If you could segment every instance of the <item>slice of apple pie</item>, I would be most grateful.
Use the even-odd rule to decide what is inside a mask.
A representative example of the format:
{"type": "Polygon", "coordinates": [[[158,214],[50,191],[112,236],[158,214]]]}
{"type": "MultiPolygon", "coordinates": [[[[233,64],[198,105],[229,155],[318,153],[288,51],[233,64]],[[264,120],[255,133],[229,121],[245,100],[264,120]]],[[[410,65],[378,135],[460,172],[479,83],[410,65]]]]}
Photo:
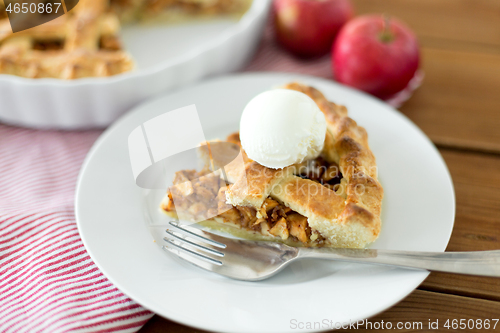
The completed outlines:
{"type": "Polygon", "coordinates": [[[160,206],[167,215],[176,218],[182,214],[182,218],[194,221],[203,221],[204,225],[221,229],[246,238],[281,241],[291,245],[363,248],[378,237],[381,226],[380,214],[383,190],[377,179],[376,162],[368,144],[366,131],[347,115],[347,108],[328,101],[319,90],[297,83],[291,83],[284,87],[304,93],[313,99],[325,116],[327,127],[324,147],[319,157],[280,169],[269,169],[250,159],[241,147],[238,133],[231,134],[226,141],[230,145],[226,154],[210,150],[210,144],[200,147],[200,155],[207,163],[207,167],[201,171],[183,170],[176,173],[174,180],[160,206]],[[239,152],[238,158],[233,160],[223,156],[235,156],[235,150],[239,152]]]}

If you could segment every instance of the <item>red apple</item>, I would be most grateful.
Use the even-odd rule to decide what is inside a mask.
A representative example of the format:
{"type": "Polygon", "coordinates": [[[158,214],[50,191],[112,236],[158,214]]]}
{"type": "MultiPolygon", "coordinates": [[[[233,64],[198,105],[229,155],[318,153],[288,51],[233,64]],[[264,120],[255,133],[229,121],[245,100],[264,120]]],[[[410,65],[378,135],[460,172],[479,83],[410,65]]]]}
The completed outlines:
{"type": "Polygon", "coordinates": [[[318,57],[327,54],[330,50],[333,42],[339,30],[353,15],[353,9],[350,0],[274,0],[273,5],[274,13],[275,31],[278,42],[286,49],[298,56],[303,57],[318,57]]]}
{"type": "Polygon", "coordinates": [[[332,49],[332,64],[335,77],[337,81],[364,91],[383,99],[389,98],[406,87],[418,68],[419,64],[419,47],[416,37],[408,27],[397,19],[384,17],[380,15],[368,15],[355,18],[350,21],[341,29],[332,49]]]}

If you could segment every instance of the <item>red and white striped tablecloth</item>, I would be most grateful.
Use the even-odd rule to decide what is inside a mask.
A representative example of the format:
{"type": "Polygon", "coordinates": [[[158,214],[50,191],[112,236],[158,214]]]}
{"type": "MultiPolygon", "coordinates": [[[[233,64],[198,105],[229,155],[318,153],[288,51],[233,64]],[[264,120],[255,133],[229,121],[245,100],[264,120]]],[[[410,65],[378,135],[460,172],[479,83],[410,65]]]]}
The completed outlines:
{"type": "Polygon", "coordinates": [[[101,131],[70,132],[56,131],[38,131],[0,125],[0,332],[7,332],[101,332],[112,331],[135,332],[153,315],[124,295],[105,278],[92,261],[84,248],[77,229],[73,210],[74,192],[79,169],[88,150],[101,131]]]}

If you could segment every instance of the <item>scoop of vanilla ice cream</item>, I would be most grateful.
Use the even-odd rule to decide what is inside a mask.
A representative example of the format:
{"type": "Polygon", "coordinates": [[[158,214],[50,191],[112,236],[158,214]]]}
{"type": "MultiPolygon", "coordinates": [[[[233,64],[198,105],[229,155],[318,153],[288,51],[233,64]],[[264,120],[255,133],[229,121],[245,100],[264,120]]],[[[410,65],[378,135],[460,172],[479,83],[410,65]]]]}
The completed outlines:
{"type": "Polygon", "coordinates": [[[246,106],[243,112],[240,123],[240,137],[242,146],[249,157],[264,166],[276,169],[283,168],[293,164],[317,157],[323,149],[326,132],[326,123],[324,115],[314,101],[304,93],[287,89],[274,89],[260,94],[253,98],[246,106]]]}

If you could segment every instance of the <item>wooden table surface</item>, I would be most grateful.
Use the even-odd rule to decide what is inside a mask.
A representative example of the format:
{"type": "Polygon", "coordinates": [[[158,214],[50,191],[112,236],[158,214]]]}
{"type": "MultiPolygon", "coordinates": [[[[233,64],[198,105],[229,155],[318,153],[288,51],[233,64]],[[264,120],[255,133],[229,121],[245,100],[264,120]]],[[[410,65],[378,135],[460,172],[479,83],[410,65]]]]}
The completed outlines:
{"type": "MultiPolygon", "coordinates": [[[[457,208],[455,225],[447,251],[467,251],[500,249],[500,0],[353,0],[358,14],[369,13],[385,13],[402,19],[416,32],[422,47],[423,69],[425,73],[424,83],[400,110],[419,126],[435,143],[448,165],[455,187],[457,208]]],[[[500,317],[500,279],[467,276],[439,273],[431,273],[429,277],[409,296],[398,304],[373,318],[370,322],[425,322],[439,320],[440,330],[451,331],[442,327],[446,319],[491,319],[500,317]]],[[[156,316],[141,329],[140,333],[166,332],[177,333],[202,332],[156,316]]],[[[500,322],[494,330],[500,331],[500,322]]],[[[396,331],[423,331],[410,329],[396,331]]]]}

